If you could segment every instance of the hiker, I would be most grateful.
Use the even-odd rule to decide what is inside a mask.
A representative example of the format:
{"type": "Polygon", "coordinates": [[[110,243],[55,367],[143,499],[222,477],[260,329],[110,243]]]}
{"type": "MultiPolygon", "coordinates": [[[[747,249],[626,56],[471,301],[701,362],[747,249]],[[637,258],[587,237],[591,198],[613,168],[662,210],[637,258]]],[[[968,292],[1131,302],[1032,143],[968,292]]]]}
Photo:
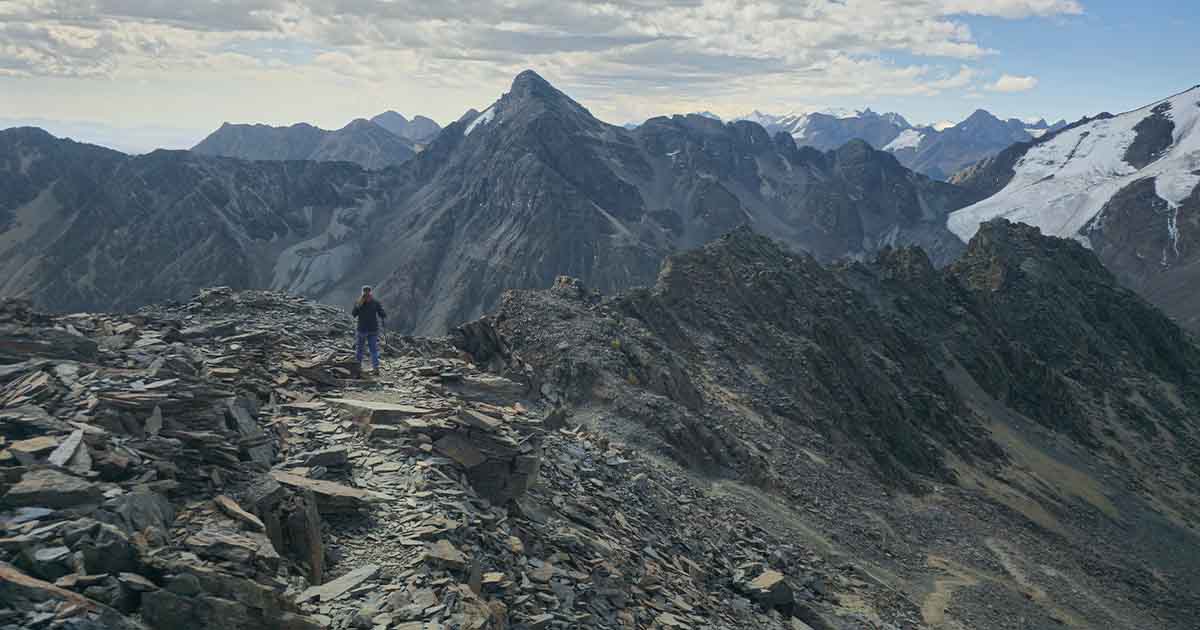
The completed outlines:
{"type": "Polygon", "coordinates": [[[386,313],[378,301],[374,299],[372,292],[372,286],[362,286],[362,295],[356,302],[352,310],[352,315],[357,318],[356,351],[356,359],[359,364],[363,362],[364,346],[369,346],[373,373],[378,373],[380,363],[379,348],[379,334],[382,326],[386,321],[386,313]]]}

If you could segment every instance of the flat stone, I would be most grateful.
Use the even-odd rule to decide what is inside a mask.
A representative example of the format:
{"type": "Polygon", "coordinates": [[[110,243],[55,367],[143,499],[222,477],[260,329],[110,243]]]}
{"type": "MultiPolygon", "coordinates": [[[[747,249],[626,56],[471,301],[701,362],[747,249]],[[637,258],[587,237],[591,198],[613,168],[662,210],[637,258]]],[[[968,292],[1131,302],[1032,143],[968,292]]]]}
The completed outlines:
{"type": "Polygon", "coordinates": [[[395,439],[403,437],[407,431],[405,427],[401,425],[368,425],[366,432],[370,440],[376,440],[395,439]]]}
{"type": "Polygon", "coordinates": [[[316,451],[302,455],[304,466],[311,467],[321,466],[330,467],[340,467],[346,465],[348,461],[348,449],[345,447],[335,447],[316,451]]]}
{"type": "Polygon", "coordinates": [[[266,528],[262,521],[256,516],[244,510],[230,497],[223,495],[217,495],[213,500],[217,507],[224,513],[247,526],[254,531],[263,532],[266,528]]]}
{"type": "Polygon", "coordinates": [[[279,406],[286,409],[305,410],[313,411],[325,409],[327,407],[326,403],[319,401],[312,401],[310,402],[297,402],[285,403],[279,406]]]}
{"type": "Polygon", "coordinates": [[[316,599],[323,602],[335,599],[366,581],[375,577],[380,571],[379,565],[373,564],[368,564],[348,573],[325,584],[311,587],[302,592],[296,601],[301,603],[316,599]]]}
{"type": "Polygon", "coordinates": [[[52,436],[40,436],[33,438],[11,442],[8,449],[16,458],[20,462],[25,465],[32,465],[42,458],[48,455],[60,445],[60,440],[52,436]]]}
{"type": "Polygon", "coordinates": [[[83,430],[76,430],[56,448],[49,455],[48,460],[51,464],[61,467],[65,467],[75,454],[76,450],[80,447],[83,439],[83,430]]]}
{"type": "Polygon", "coordinates": [[[310,490],[316,495],[319,512],[328,513],[358,509],[365,504],[395,500],[386,494],[365,490],[350,487],[330,481],[311,479],[280,471],[272,471],[271,476],[281,484],[300,489],[310,490]]]}
{"type": "Polygon", "coordinates": [[[409,405],[370,401],[346,398],[333,398],[326,401],[348,411],[357,419],[368,424],[381,425],[389,425],[400,424],[407,418],[425,415],[433,412],[433,410],[409,405]]]}
{"type": "Polygon", "coordinates": [[[52,508],[67,508],[87,503],[99,502],[103,495],[98,485],[52,469],[45,469],[26,472],[17,484],[10,488],[3,498],[3,503],[15,507],[32,506],[52,508]]]}
{"type": "Polygon", "coordinates": [[[747,584],[747,589],[751,597],[763,605],[774,607],[782,606],[792,603],[794,596],[783,575],[777,571],[768,569],[747,584]]]}
{"type": "Polygon", "coordinates": [[[466,567],[467,561],[466,556],[447,540],[443,539],[438,541],[429,547],[426,552],[428,558],[439,565],[452,570],[462,570],[466,567]]]}
{"type": "Polygon", "coordinates": [[[498,430],[504,424],[503,420],[488,415],[471,409],[463,409],[458,412],[458,419],[469,426],[492,431],[498,430]]]}
{"type": "Polygon", "coordinates": [[[120,572],[117,577],[121,584],[135,591],[142,592],[147,592],[158,589],[157,585],[139,574],[127,572],[120,572]]]}

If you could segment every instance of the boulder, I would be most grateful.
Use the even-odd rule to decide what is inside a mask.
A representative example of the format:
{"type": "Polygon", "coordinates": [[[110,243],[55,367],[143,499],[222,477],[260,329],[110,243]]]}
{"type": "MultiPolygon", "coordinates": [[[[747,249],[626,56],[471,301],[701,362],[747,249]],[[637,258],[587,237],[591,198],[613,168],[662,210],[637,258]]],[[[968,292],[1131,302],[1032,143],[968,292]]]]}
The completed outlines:
{"type": "Polygon", "coordinates": [[[91,574],[114,573],[134,571],[139,567],[136,549],[127,536],[117,527],[103,523],[97,523],[90,531],[78,539],[73,546],[78,551],[82,552],[86,571],[91,574]]]}
{"type": "Polygon", "coordinates": [[[215,526],[209,526],[194,533],[183,540],[183,545],[200,557],[216,561],[228,561],[240,567],[258,566],[269,572],[275,571],[279,566],[280,558],[269,539],[264,534],[249,532],[241,532],[215,526]]]}
{"type": "Polygon", "coordinates": [[[12,507],[33,506],[55,508],[70,508],[84,504],[99,503],[102,497],[102,491],[97,484],[52,469],[42,469],[26,472],[17,484],[10,488],[3,498],[3,503],[12,507]]]}
{"type": "Polygon", "coordinates": [[[72,560],[73,556],[72,552],[68,547],[62,546],[52,547],[27,547],[21,555],[22,565],[33,575],[39,578],[51,581],[56,580],[74,571],[72,560]]]}
{"type": "Polygon", "coordinates": [[[794,595],[783,574],[777,571],[767,569],[751,580],[743,584],[741,590],[747,594],[750,598],[767,608],[774,608],[787,609],[794,601],[794,595]]]}
{"type": "Polygon", "coordinates": [[[148,489],[142,488],[115,498],[106,503],[106,507],[116,514],[122,527],[130,534],[152,528],[166,532],[175,520],[175,510],[169,500],[161,494],[148,489]]]}

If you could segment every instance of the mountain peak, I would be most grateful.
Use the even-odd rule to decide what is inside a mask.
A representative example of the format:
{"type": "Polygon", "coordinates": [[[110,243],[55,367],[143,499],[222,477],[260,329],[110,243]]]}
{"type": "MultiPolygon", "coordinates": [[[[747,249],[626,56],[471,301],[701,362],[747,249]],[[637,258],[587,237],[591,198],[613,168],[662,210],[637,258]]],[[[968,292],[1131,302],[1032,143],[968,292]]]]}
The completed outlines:
{"type": "Polygon", "coordinates": [[[372,118],[373,121],[377,123],[386,122],[397,124],[404,125],[410,122],[404,115],[394,110],[388,110],[372,118]]]}
{"type": "Polygon", "coordinates": [[[962,122],[981,121],[995,121],[1000,120],[990,112],[984,109],[977,109],[967,118],[962,122]]]}
{"type": "Polygon", "coordinates": [[[528,69],[518,74],[514,79],[511,87],[510,92],[514,94],[539,94],[545,96],[544,92],[548,90],[554,92],[558,92],[550,83],[533,70],[528,69]]]}

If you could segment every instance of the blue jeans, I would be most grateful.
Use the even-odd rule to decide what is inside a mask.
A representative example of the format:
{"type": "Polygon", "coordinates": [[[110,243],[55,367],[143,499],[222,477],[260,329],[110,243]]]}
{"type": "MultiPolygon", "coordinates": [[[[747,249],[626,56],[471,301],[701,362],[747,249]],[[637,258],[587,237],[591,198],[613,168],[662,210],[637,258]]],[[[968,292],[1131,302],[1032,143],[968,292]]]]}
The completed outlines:
{"type": "Polygon", "coordinates": [[[378,344],[379,336],[378,332],[361,331],[357,331],[356,342],[356,361],[361,364],[363,358],[365,346],[369,346],[370,354],[373,368],[378,369],[380,364],[379,348],[378,344]]]}

